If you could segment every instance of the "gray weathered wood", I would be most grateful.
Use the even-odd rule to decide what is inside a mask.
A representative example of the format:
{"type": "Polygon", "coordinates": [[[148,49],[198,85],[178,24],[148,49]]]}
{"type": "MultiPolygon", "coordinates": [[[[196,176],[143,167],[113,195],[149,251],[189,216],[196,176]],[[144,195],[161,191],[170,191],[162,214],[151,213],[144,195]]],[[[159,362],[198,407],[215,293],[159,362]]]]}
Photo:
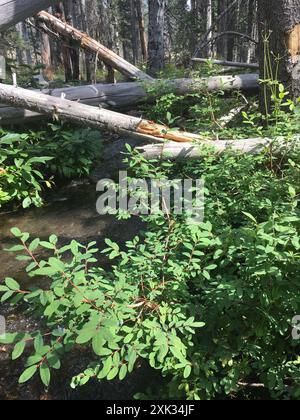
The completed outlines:
{"type": "Polygon", "coordinates": [[[216,65],[226,66],[240,68],[244,68],[255,69],[255,70],[259,69],[259,64],[255,63],[248,63],[236,62],[228,61],[216,60],[205,58],[193,58],[192,61],[195,62],[205,63],[209,60],[211,62],[216,65]]]}
{"type": "MultiPolygon", "coordinates": [[[[156,97],[171,92],[179,95],[191,93],[219,90],[254,90],[259,88],[259,76],[254,74],[245,75],[229,76],[221,76],[199,79],[189,79],[159,80],[145,83],[133,82],[114,84],[100,84],[77,87],[73,87],[58,89],[45,89],[40,92],[55,97],[64,96],[67,100],[78,101],[87,105],[98,106],[112,110],[123,109],[129,107],[134,107],[142,102],[153,101],[155,98],[147,93],[149,87],[154,88],[156,97]]],[[[42,116],[35,112],[0,105],[0,124],[4,125],[11,124],[21,124],[43,118],[48,118],[44,115],[42,116]]]]}
{"type": "Polygon", "coordinates": [[[0,101],[13,106],[52,116],[55,119],[60,119],[95,128],[103,128],[117,131],[122,134],[128,135],[133,134],[145,139],[154,138],[172,140],[182,142],[191,142],[199,139],[199,135],[179,131],[171,130],[167,127],[150,121],[122,114],[104,109],[99,109],[83,104],[70,101],[69,100],[46,95],[42,93],[28,90],[3,84],[0,84],[0,101]]]}
{"type": "Polygon", "coordinates": [[[192,160],[201,158],[204,148],[211,148],[213,152],[220,153],[224,152],[227,150],[231,150],[238,153],[255,154],[260,152],[276,143],[277,143],[277,148],[273,150],[273,153],[280,152],[282,149],[286,151],[289,147],[299,146],[299,138],[295,138],[293,142],[287,143],[283,141],[264,138],[248,138],[250,139],[234,140],[217,140],[219,141],[206,140],[202,141],[197,144],[168,142],[163,144],[150,144],[137,148],[143,155],[146,159],[181,160],[192,160]]]}
{"type": "Polygon", "coordinates": [[[50,0],[0,0],[0,31],[4,31],[15,24],[26,19],[27,18],[33,16],[40,11],[47,8],[51,5],[52,1],[50,0]]]}

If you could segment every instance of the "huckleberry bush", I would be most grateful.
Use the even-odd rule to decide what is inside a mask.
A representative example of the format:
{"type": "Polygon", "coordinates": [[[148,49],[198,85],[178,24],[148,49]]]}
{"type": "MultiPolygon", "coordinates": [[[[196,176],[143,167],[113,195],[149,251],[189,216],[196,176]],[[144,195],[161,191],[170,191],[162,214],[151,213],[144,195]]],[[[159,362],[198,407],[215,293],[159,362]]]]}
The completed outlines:
{"type": "MultiPolygon", "coordinates": [[[[41,321],[41,329],[33,333],[7,334],[2,343],[14,343],[13,359],[20,357],[26,348],[31,352],[20,379],[21,384],[39,372],[45,385],[49,386],[52,369],[59,369],[66,353],[76,346],[94,349],[90,365],[73,379],[72,386],[84,385],[92,378],[123,379],[139,365],[139,360],[144,359],[153,369],[160,370],[165,379],[162,387],[152,391],[151,397],[193,399],[207,399],[239,393],[243,383],[261,382],[270,397],[295,398],[300,397],[299,341],[292,339],[293,317],[300,313],[299,279],[300,275],[300,217],[299,208],[300,166],[299,149],[291,148],[277,158],[270,150],[256,156],[239,155],[228,152],[219,156],[209,150],[204,151],[201,160],[181,163],[147,161],[135,151],[130,161],[130,168],[134,176],[145,178],[181,178],[205,179],[205,221],[197,225],[189,224],[187,215],[157,214],[142,217],[147,223],[146,231],[127,243],[125,250],[121,250],[118,244],[106,239],[107,248],[101,251],[112,260],[112,268],[106,271],[99,266],[99,252],[94,243],[84,246],[74,241],[60,249],[55,235],[47,242],[29,238],[29,234],[13,229],[13,233],[21,242],[10,250],[23,253],[28,261],[27,273],[32,277],[46,276],[51,280],[49,288],[32,288],[25,290],[14,280],[8,278],[0,288],[3,300],[14,304],[23,301],[41,321]],[[38,247],[50,249],[53,255],[47,260],[38,260],[38,247]]],[[[130,217],[121,213],[118,217],[130,217]]]]}

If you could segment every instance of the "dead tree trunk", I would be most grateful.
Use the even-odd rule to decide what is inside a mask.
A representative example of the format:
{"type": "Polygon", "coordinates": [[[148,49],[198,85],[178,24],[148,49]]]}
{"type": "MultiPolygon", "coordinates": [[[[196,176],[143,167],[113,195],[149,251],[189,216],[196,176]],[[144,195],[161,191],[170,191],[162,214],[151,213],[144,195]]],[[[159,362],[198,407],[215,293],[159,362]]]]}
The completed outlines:
{"type": "MultiPolygon", "coordinates": [[[[259,0],[259,19],[260,41],[260,51],[261,79],[275,78],[276,72],[275,70],[277,63],[273,56],[280,57],[279,64],[279,72],[278,76],[281,82],[283,83],[293,99],[297,99],[300,95],[300,0],[259,0]],[[272,54],[268,57],[270,51],[272,54]]],[[[267,93],[263,91],[263,96],[267,93]]]]}
{"type": "Polygon", "coordinates": [[[151,144],[143,146],[137,148],[147,160],[155,159],[170,160],[188,160],[199,159],[203,154],[203,150],[208,148],[217,153],[222,153],[230,150],[236,153],[252,154],[254,155],[260,153],[269,148],[273,154],[279,154],[286,153],[287,148],[294,149],[299,147],[299,138],[289,144],[285,142],[281,143],[276,143],[273,139],[253,138],[237,140],[219,140],[215,141],[207,140],[203,140],[196,145],[192,145],[187,143],[181,143],[169,142],[165,144],[151,144]]]}
{"type": "MultiPolygon", "coordinates": [[[[99,84],[86,86],[74,87],[50,90],[43,90],[42,93],[56,97],[63,97],[68,100],[75,101],[94,106],[99,106],[112,109],[125,109],[129,107],[133,108],[138,105],[144,102],[154,102],[156,98],[147,93],[148,88],[148,83],[144,84],[137,82],[127,82],[129,83],[111,84],[99,84]]],[[[149,87],[158,87],[154,90],[159,94],[174,93],[180,95],[191,93],[195,93],[224,90],[228,91],[233,90],[258,90],[259,84],[259,75],[242,75],[233,77],[229,76],[219,76],[206,79],[194,79],[158,80],[150,83],[149,87]]],[[[21,124],[48,117],[32,111],[14,108],[10,106],[0,106],[0,125],[17,124],[21,124]]]]}
{"type": "Polygon", "coordinates": [[[80,47],[89,51],[97,55],[99,59],[103,60],[107,64],[118,70],[127,77],[131,79],[148,80],[153,80],[150,76],[140,70],[98,42],[94,40],[84,33],[68,24],[63,22],[52,15],[43,11],[38,14],[38,19],[62,36],[77,42],[80,47]]]}
{"type": "Polygon", "coordinates": [[[18,108],[27,109],[32,111],[49,115],[55,119],[59,119],[73,122],[82,125],[98,128],[110,129],[122,134],[138,136],[142,139],[154,139],[170,140],[178,142],[191,142],[201,139],[198,135],[189,133],[171,130],[166,126],[157,124],[151,121],[141,119],[121,114],[116,112],[103,109],[99,109],[86,105],[59,98],[51,97],[41,93],[7,85],[0,84],[0,101],[18,108]]]}
{"type": "Polygon", "coordinates": [[[230,61],[216,60],[212,60],[208,58],[193,58],[192,61],[194,62],[205,63],[209,60],[210,61],[215,65],[226,66],[230,67],[243,68],[248,68],[258,70],[259,68],[259,64],[255,63],[246,63],[230,61]]]}
{"type": "Polygon", "coordinates": [[[0,31],[4,31],[15,24],[19,22],[23,21],[27,18],[33,16],[38,12],[49,7],[51,4],[51,0],[0,0],[0,31]]]}

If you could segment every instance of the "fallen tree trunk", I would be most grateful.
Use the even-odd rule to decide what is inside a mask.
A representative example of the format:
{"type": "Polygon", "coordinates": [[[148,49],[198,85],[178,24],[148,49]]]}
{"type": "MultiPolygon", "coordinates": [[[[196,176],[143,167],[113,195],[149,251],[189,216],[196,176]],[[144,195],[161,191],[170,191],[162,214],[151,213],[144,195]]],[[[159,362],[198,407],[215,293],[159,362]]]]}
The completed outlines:
{"type": "MultiPolygon", "coordinates": [[[[147,101],[151,102],[155,100],[154,96],[148,93],[150,86],[158,96],[168,93],[174,93],[180,95],[210,91],[217,91],[222,89],[226,91],[235,90],[254,90],[259,88],[259,76],[254,74],[236,76],[219,76],[206,79],[187,79],[165,80],[154,80],[148,83],[133,82],[116,84],[100,84],[77,87],[64,88],[60,89],[44,89],[41,93],[56,97],[64,96],[67,100],[79,101],[85,104],[111,109],[123,109],[129,107],[134,107],[139,104],[147,101]]],[[[35,112],[0,105],[0,124],[4,125],[11,124],[20,124],[47,117],[46,115],[42,115],[35,112]]]]}
{"type": "Polygon", "coordinates": [[[104,109],[99,109],[86,105],[59,98],[49,96],[42,93],[28,90],[8,85],[0,84],[0,101],[7,104],[40,113],[43,113],[51,116],[55,119],[59,119],[73,122],[90,127],[110,129],[125,135],[129,135],[140,136],[140,138],[152,140],[165,139],[172,140],[178,142],[190,142],[200,140],[200,136],[195,134],[172,130],[165,126],[157,124],[151,121],[140,119],[104,109]]]}
{"type": "Polygon", "coordinates": [[[238,62],[226,61],[216,60],[205,58],[193,58],[192,61],[194,62],[207,63],[207,61],[209,61],[216,65],[226,66],[230,67],[243,68],[255,69],[255,70],[259,69],[259,64],[255,63],[246,63],[238,62]]]}
{"type": "Polygon", "coordinates": [[[38,12],[49,7],[53,1],[50,0],[0,0],[0,31],[4,31],[15,24],[26,19],[27,18],[33,16],[38,12]]]}
{"type": "Polygon", "coordinates": [[[78,43],[78,46],[91,52],[96,54],[98,58],[102,60],[106,64],[114,68],[127,77],[131,79],[137,79],[147,81],[153,80],[153,78],[140,70],[136,67],[119,56],[118,55],[84,33],[79,30],[55,17],[47,12],[43,11],[38,14],[38,20],[44,23],[54,31],[58,32],[62,36],[78,43]]]}
{"type": "MultiPolygon", "coordinates": [[[[201,158],[203,152],[203,148],[212,148],[217,153],[221,153],[229,149],[235,152],[251,154],[256,154],[267,148],[270,148],[275,141],[271,139],[255,138],[248,138],[250,139],[236,140],[224,140],[212,141],[206,140],[196,145],[171,142],[163,144],[151,144],[140,147],[136,147],[148,161],[152,159],[173,160],[192,160],[201,158]]],[[[286,144],[282,143],[282,147],[286,149],[286,144]]],[[[280,150],[280,144],[277,149],[280,150]]],[[[298,143],[299,145],[299,139],[297,139],[298,143]]]]}

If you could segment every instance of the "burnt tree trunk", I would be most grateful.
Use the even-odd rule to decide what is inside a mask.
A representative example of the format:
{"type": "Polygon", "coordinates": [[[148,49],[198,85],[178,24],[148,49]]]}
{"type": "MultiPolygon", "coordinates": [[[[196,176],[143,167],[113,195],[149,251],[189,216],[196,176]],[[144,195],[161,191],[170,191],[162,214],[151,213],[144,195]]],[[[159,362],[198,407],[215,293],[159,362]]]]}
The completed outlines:
{"type": "MultiPolygon", "coordinates": [[[[260,66],[261,78],[264,79],[276,76],[276,61],[275,56],[280,57],[278,78],[285,86],[290,93],[291,99],[297,99],[300,95],[300,0],[259,0],[259,19],[260,41],[260,66]],[[270,57],[271,65],[267,66],[266,53],[266,48],[273,53],[270,57]]],[[[266,91],[261,94],[265,97],[266,91]]],[[[263,90],[267,89],[264,85],[263,90]]]]}

